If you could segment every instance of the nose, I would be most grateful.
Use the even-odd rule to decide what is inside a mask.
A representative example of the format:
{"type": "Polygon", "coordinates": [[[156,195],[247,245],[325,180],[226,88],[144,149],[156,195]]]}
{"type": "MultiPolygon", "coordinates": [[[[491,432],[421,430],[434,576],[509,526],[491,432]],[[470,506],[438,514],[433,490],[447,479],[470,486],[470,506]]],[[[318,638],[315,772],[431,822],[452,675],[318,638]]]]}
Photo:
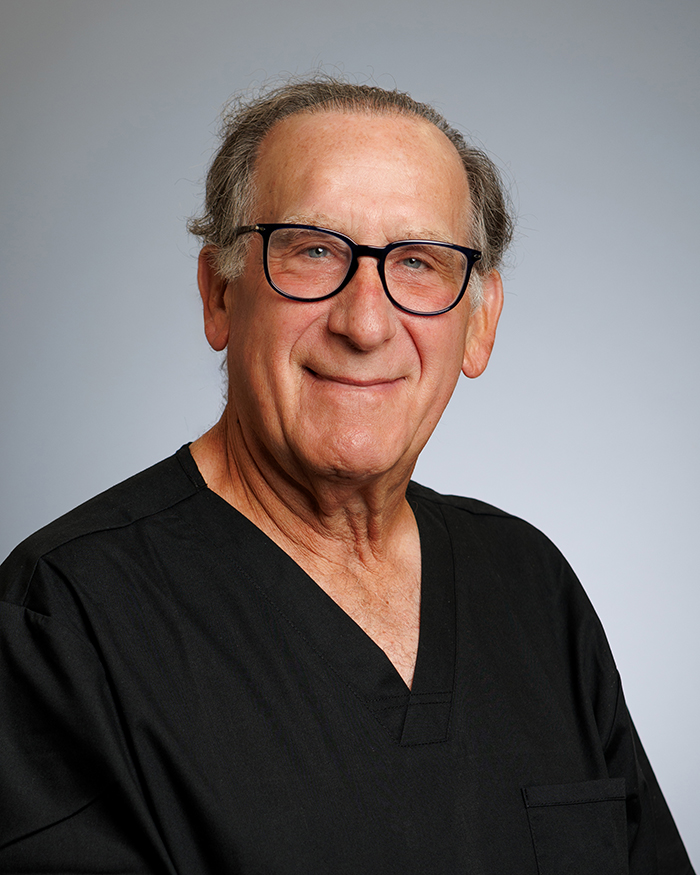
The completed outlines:
{"type": "Polygon", "coordinates": [[[378,271],[376,258],[363,256],[358,259],[358,267],[352,279],[340,293],[330,300],[331,308],[328,323],[329,330],[334,334],[345,337],[355,348],[364,351],[370,351],[380,346],[395,335],[397,329],[396,310],[385,293],[378,271]]]}

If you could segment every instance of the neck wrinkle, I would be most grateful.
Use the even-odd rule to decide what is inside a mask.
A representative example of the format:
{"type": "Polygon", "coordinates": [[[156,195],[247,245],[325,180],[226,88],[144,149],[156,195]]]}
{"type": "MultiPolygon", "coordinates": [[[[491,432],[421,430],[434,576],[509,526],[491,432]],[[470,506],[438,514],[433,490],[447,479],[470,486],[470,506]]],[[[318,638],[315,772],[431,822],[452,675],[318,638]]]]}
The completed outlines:
{"type": "Polygon", "coordinates": [[[341,487],[334,483],[323,489],[309,477],[304,484],[296,481],[264,451],[258,454],[252,451],[233,412],[227,407],[220,421],[208,432],[192,445],[192,453],[209,488],[233,506],[298,562],[305,556],[302,567],[319,562],[339,563],[346,568],[349,562],[369,567],[382,563],[408,528],[412,530],[416,525],[405,497],[405,491],[410,475],[406,476],[398,487],[383,483],[381,488],[341,487]]]}

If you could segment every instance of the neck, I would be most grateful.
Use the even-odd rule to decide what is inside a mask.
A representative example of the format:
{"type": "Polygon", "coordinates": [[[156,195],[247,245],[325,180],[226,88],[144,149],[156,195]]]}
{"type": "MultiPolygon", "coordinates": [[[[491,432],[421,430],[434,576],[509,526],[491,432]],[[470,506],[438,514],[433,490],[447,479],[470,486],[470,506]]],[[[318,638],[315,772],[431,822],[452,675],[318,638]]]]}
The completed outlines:
{"type": "Polygon", "coordinates": [[[251,452],[235,419],[233,425],[225,413],[220,422],[191,446],[192,454],[209,488],[233,505],[284,550],[385,651],[407,684],[411,684],[418,644],[420,605],[420,544],[415,520],[405,497],[410,471],[401,479],[386,477],[359,484],[340,479],[328,482],[319,477],[307,477],[300,483],[263,453],[251,452]]]}
{"type": "Polygon", "coordinates": [[[246,439],[235,416],[230,416],[227,409],[219,422],[191,446],[192,454],[208,486],[243,514],[288,552],[294,544],[298,550],[349,552],[356,553],[358,559],[381,559],[411,513],[404,496],[412,469],[357,481],[349,477],[318,475],[285,470],[265,449],[246,439]]]}

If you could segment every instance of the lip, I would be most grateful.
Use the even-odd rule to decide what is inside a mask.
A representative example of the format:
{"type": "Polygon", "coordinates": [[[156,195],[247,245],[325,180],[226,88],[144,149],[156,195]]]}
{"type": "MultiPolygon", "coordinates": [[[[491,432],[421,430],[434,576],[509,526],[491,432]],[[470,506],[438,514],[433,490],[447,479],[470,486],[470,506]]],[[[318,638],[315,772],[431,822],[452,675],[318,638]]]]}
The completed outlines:
{"type": "Polygon", "coordinates": [[[389,386],[398,383],[401,378],[389,378],[385,377],[377,378],[361,378],[341,375],[321,374],[310,368],[306,368],[307,372],[314,378],[323,382],[329,382],[354,388],[379,388],[389,386]]]}

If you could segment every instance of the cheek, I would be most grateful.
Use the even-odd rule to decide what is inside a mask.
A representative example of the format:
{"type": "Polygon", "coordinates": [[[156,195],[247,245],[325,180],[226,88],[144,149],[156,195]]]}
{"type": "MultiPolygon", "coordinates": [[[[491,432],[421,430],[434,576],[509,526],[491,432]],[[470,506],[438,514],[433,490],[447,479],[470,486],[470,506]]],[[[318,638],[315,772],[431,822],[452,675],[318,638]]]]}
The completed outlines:
{"type": "Polygon", "coordinates": [[[438,394],[449,396],[461,371],[464,353],[466,330],[465,320],[450,319],[451,312],[438,317],[422,317],[436,320],[427,326],[414,326],[412,337],[421,362],[422,379],[426,380],[438,394]]]}
{"type": "Polygon", "coordinates": [[[291,386],[299,377],[306,350],[317,348],[321,341],[322,329],[318,320],[307,305],[289,302],[274,293],[276,298],[259,301],[256,306],[240,309],[232,321],[231,340],[229,346],[229,374],[232,390],[235,394],[234,374],[239,386],[247,385],[262,398],[275,404],[275,394],[279,395],[279,401],[283,401],[291,390],[291,386]]]}

